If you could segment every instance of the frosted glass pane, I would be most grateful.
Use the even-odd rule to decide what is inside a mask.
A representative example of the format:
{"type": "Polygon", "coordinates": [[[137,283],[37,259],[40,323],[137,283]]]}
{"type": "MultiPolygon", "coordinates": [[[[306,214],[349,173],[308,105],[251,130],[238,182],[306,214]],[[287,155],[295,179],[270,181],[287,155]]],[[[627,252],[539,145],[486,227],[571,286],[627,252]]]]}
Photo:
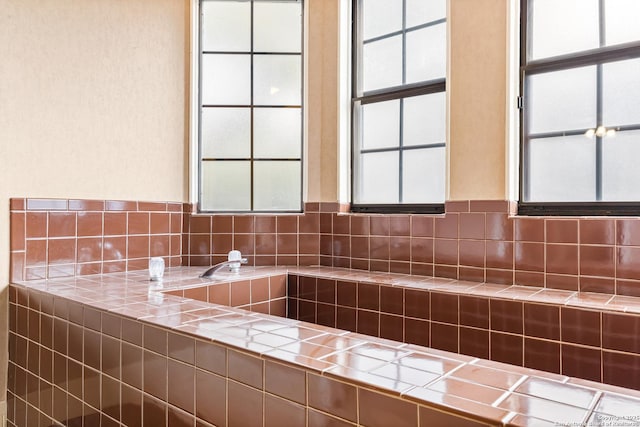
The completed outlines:
{"type": "Polygon", "coordinates": [[[394,32],[402,29],[402,0],[362,0],[362,14],[363,36],[364,40],[394,32]]]}
{"type": "Polygon", "coordinates": [[[255,52],[301,52],[302,28],[301,30],[302,20],[302,7],[300,2],[289,1],[291,2],[256,2],[254,5],[254,46],[253,48],[255,52]]]}
{"type": "Polygon", "coordinates": [[[388,147],[395,147],[399,146],[399,137],[400,133],[399,128],[400,117],[399,106],[399,100],[393,100],[384,102],[363,105],[361,108],[362,126],[362,138],[361,147],[364,149],[370,149],[388,147]]]}
{"type": "Polygon", "coordinates": [[[251,80],[250,71],[250,55],[230,55],[222,54],[218,55],[206,54],[202,56],[201,95],[201,101],[203,105],[246,105],[250,103],[250,84],[251,80]]]}
{"type": "Polygon", "coordinates": [[[297,108],[256,108],[254,111],[254,157],[259,158],[299,158],[301,151],[301,110],[297,108]]]}
{"type": "Polygon", "coordinates": [[[446,0],[406,0],[406,25],[408,28],[441,19],[446,18],[446,0]]]}
{"type": "Polygon", "coordinates": [[[357,180],[355,190],[355,199],[356,203],[365,204],[390,203],[399,203],[399,175],[398,152],[384,152],[382,153],[369,153],[360,155],[357,173],[357,180]]]}
{"type": "Polygon", "coordinates": [[[640,25],[637,24],[640,22],[640,2],[637,0],[605,0],[605,11],[606,45],[612,45],[636,41],[640,40],[640,25]]]}
{"type": "Polygon", "coordinates": [[[250,161],[206,161],[201,163],[202,184],[201,187],[202,194],[200,199],[204,210],[225,210],[229,211],[250,209],[250,161]]]}
{"type": "Polygon", "coordinates": [[[363,45],[363,90],[366,91],[402,85],[402,36],[396,36],[363,45]]]}
{"type": "Polygon", "coordinates": [[[201,154],[203,158],[247,158],[251,157],[250,138],[251,122],[250,109],[246,108],[203,108],[202,112],[201,127],[201,142],[202,152],[201,154]]]}
{"type": "Polygon", "coordinates": [[[529,201],[544,201],[548,202],[573,201],[590,201],[595,200],[595,139],[590,139],[582,136],[577,136],[532,140],[530,144],[529,182],[530,190],[529,201]]]}
{"type": "Polygon", "coordinates": [[[527,78],[529,98],[529,124],[531,133],[536,133],[565,130],[594,128],[596,124],[596,70],[595,66],[591,66],[556,72],[533,75],[527,78]]]}
{"type": "Polygon", "coordinates": [[[531,59],[536,59],[549,57],[597,48],[599,44],[598,23],[598,0],[532,0],[533,23],[531,33],[531,59]]]}
{"type": "Polygon", "coordinates": [[[618,132],[615,137],[605,137],[603,140],[603,173],[602,184],[603,200],[608,201],[636,201],[640,200],[640,169],[637,164],[637,159],[640,159],[640,131],[630,131],[628,132],[618,132]]]}
{"type": "Polygon", "coordinates": [[[603,117],[605,126],[616,126],[640,123],[640,75],[640,59],[623,61],[603,64],[603,92],[604,96],[603,107],[603,117]]]}
{"type": "Polygon", "coordinates": [[[283,162],[281,161],[254,162],[254,210],[300,210],[301,206],[301,175],[300,162],[296,161],[283,162]]]}
{"type": "Polygon", "coordinates": [[[296,55],[254,55],[254,105],[301,105],[301,69],[300,56],[296,55]]]}
{"type": "Polygon", "coordinates": [[[441,78],[445,78],[446,74],[446,62],[447,57],[446,46],[446,25],[444,23],[422,29],[408,32],[406,38],[407,51],[406,76],[406,83],[411,83],[441,78]]]}
{"type": "Polygon", "coordinates": [[[445,172],[446,164],[445,147],[440,148],[435,148],[405,151],[403,155],[403,203],[443,203],[445,191],[445,172]]]}
{"type": "Polygon", "coordinates": [[[437,143],[444,143],[446,138],[446,93],[438,93],[407,98],[404,99],[403,121],[404,125],[403,132],[403,145],[406,146],[437,143]]]}
{"type": "Polygon", "coordinates": [[[201,50],[206,51],[250,51],[250,37],[251,33],[250,29],[251,21],[250,3],[246,1],[202,1],[201,6],[202,21],[201,28],[201,50]]]}

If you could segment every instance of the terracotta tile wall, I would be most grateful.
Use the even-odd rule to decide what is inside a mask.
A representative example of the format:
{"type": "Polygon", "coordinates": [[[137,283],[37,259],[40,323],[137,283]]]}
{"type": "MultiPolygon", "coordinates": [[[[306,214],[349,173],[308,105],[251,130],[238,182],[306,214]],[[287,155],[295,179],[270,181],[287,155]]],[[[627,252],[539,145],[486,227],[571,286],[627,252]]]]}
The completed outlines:
{"type": "Polygon", "coordinates": [[[195,266],[210,265],[226,260],[228,252],[233,249],[240,250],[244,257],[248,258],[249,265],[318,265],[320,249],[320,203],[306,203],[304,214],[294,214],[218,215],[192,214],[193,206],[184,204],[183,241],[183,265],[195,266]]]}
{"type": "Polygon", "coordinates": [[[18,281],[144,269],[148,268],[148,257],[159,256],[164,257],[166,266],[179,266],[181,262],[182,203],[170,203],[91,200],[42,199],[11,199],[11,280],[18,281]]]}
{"type": "Polygon", "coordinates": [[[428,425],[461,425],[479,427],[489,424],[462,418],[453,413],[433,410],[408,398],[401,398],[353,383],[338,380],[311,370],[234,349],[229,347],[90,308],[63,298],[10,285],[10,317],[8,395],[8,423],[16,427],[45,425],[92,426],[192,426],[204,427],[223,426],[354,426],[358,425],[424,427],[428,425]]]}
{"type": "Polygon", "coordinates": [[[281,275],[223,283],[218,283],[207,286],[195,287],[164,292],[167,294],[233,307],[241,308],[250,311],[283,317],[287,317],[287,292],[286,275],[281,275]]]}
{"type": "Polygon", "coordinates": [[[429,290],[290,274],[288,280],[288,317],[369,335],[526,367],[640,390],[640,313],[614,313],[601,310],[469,295],[461,295],[429,290]]]}
{"type": "Polygon", "coordinates": [[[640,296],[640,219],[624,217],[517,217],[512,215],[516,207],[515,203],[506,201],[471,201],[446,202],[446,215],[378,215],[344,214],[324,211],[320,213],[320,261],[322,265],[388,272],[444,277],[470,281],[525,285],[558,289],[636,296],[640,296]]]}
{"type": "Polygon", "coordinates": [[[323,265],[376,271],[445,277],[471,281],[540,286],[548,288],[640,296],[640,220],[635,218],[512,217],[515,205],[507,201],[465,201],[447,202],[445,215],[372,215],[344,213],[348,207],[332,203],[306,203],[304,215],[208,215],[192,214],[192,206],[187,204],[87,200],[11,199],[11,278],[18,281],[50,277],[69,276],[147,268],[148,256],[164,256],[168,265],[210,265],[226,259],[229,250],[238,249],[248,258],[250,265],[323,265]]]}

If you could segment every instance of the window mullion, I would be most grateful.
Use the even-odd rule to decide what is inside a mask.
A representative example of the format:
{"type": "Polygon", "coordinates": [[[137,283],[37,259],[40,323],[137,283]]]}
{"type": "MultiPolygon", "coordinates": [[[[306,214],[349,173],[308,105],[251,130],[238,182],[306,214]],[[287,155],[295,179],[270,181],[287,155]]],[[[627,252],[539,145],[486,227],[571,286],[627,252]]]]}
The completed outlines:
{"type": "Polygon", "coordinates": [[[404,107],[404,99],[401,98],[399,101],[400,105],[399,106],[399,152],[398,159],[399,165],[398,169],[399,173],[399,181],[398,179],[399,186],[399,190],[398,197],[399,203],[403,203],[403,159],[404,155],[403,144],[403,129],[404,107]]]}
{"type": "Polygon", "coordinates": [[[402,0],[402,85],[404,86],[406,83],[406,68],[407,68],[406,64],[407,60],[406,39],[406,0],[402,0]]]}
{"type": "MultiPolygon", "coordinates": [[[[595,152],[596,169],[595,173],[596,197],[596,201],[603,201],[603,196],[602,192],[603,186],[603,164],[603,151],[603,136],[596,136],[595,152]]],[[[596,99],[596,130],[599,126],[603,126],[603,66],[600,62],[596,67],[597,88],[596,99]]],[[[601,49],[606,46],[606,34],[605,11],[604,0],[599,0],[599,9],[598,13],[599,25],[599,45],[601,49]]]]}
{"type": "Polygon", "coordinates": [[[250,95],[250,158],[251,156],[250,165],[250,210],[254,212],[254,132],[254,111],[255,107],[254,102],[254,1],[252,0],[250,7],[250,68],[251,66],[250,75],[251,82],[250,95]]]}
{"type": "MultiPolygon", "coordinates": [[[[398,184],[398,203],[403,203],[403,159],[404,155],[403,146],[403,132],[404,104],[404,99],[400,97],[399,102],[399,144],[398,163],[399,161],[398,170],[399,175],[398,184]]],[[[402,0],[402,85],[406,84],[407,55],[406,44],[406,0],[402,0]]]]}
{"type": "MultiPolygon", "coordinates": [[[[602,201],[602,175],[603,171],[602,164],[602,150],[603,136],[596,136],[596,169],[595,173],[596,197],[596,201],[602,201]]],[[[603,68],[602,64],[597,64],[597,88],[596,103],[597,113],[596,122],[597,124],[596,129],[603,124],[603,93],[602,76],[603,68]]]]}

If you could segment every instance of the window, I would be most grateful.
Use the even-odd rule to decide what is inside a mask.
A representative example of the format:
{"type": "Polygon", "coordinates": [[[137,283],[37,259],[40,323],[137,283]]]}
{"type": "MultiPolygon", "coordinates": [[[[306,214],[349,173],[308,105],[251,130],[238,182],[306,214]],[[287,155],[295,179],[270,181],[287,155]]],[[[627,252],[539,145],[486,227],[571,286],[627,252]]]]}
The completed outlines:
{"type": "Polygon", "coordinates": [[[640,29],[640,3],[636,0],[522,0],[522,91],[523,95],[521,165],[521,213],[624,213],[625,209],[637,210],[640,199],[640,168],[635,164],[640,157],[640,29]]]}
{"type": "Polygon", "coordinates": [[[447,48],[446,39],[446,0],[354,0],[353,71],[352,210],[357,211],[423,211],[442,212],[445,194],[446,148],[446,98],[445,87],[447,48]]]}
{"type": "Polygon", "coordinates": [[[264,211],[301,211],[302,174],[302,2],[293,0],[266,1],[262,0],[229,1],[201,0],[200,7],[199,157],[199,201],[201,211],[264,211]]]}

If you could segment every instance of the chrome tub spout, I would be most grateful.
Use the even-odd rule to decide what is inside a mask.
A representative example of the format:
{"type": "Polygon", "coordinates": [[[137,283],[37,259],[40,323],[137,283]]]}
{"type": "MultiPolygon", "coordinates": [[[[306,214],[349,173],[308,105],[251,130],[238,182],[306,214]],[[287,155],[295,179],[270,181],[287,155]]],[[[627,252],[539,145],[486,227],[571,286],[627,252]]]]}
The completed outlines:
{"type": "Polygon", "coordinates": [[[247,258],[243,258],[236,260],[229,260],[221,262],[212,266],[202,274],[198,277],[203,278],[208,278],[210,277],[225,266],[229,266],[229,270],[232,272],[238,272],[241,264],[247,264],[248,261],[247,258]]]}

